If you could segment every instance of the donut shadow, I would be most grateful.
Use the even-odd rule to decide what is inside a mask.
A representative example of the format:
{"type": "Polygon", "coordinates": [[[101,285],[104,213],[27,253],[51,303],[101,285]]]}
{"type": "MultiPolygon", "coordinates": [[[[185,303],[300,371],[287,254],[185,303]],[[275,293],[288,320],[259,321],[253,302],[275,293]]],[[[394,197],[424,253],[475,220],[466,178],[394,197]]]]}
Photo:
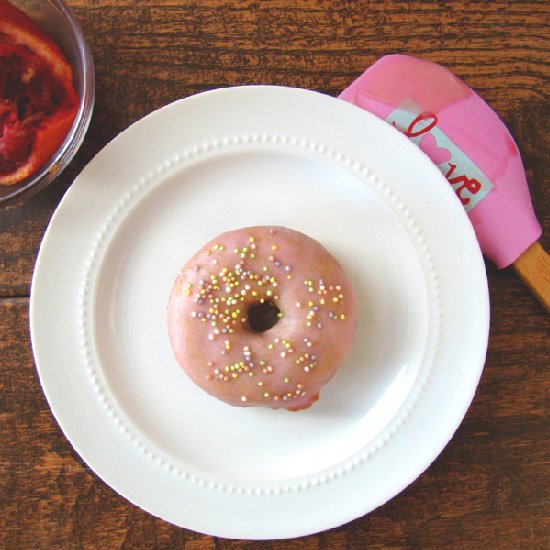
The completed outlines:
{"type": "Polygon", "coordinates": [[[409,365],[403,356],[401,344],[405,339],[406,325],[394,322],[401,317],[406,305],[398,303],[393,310],[381,312],[371,298],[372,294],[367,280],[355,281],[354,286],[359,309],[358,322],[351,351],[334,376],[321,390],[319,401],[304,411],[312,415],[357,421],[363,420],[372,410],[381,405],[389,393],[395,393],[394,402],[390,403],[391,409],[397,410],[407,396],[407,388],[403,387],[401,391],[395,392],[395,386],[404,381],[402,375],[409,365]]]}

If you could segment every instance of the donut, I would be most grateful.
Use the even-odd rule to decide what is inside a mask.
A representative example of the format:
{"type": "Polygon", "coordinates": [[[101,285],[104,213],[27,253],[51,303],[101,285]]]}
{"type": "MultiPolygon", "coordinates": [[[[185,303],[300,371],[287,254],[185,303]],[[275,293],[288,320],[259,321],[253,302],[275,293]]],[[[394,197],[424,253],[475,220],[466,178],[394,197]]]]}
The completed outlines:
{"type": "Polygon", "coordinates": [[[307,408],[318,400],[321,387],[331,379],[350,350],[357,322],[357,306],[352,287],[341,265],[321,244],[303,233],[283,227],[257,226],[225,232],[203,246],[177,274],[168,302],[168,336],[176,360],[194,383],[211,395],[233,406],[264,406],[295,411],[307,408]]]}

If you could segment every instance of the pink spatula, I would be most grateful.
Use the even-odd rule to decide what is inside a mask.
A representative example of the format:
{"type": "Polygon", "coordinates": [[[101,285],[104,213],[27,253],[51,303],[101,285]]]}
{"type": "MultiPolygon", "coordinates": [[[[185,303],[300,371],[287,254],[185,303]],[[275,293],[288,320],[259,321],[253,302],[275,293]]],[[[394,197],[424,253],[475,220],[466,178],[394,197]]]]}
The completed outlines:
{"type": "Polygon", "coordinates": [[[405,55],[388,55],[380,59],[341,93],[339,97],[371,112],[395,126],[420,147],[440,169],[454,189],[474,227],[482,252],[500,268],[512,265],[521,278],[550,313],[550,258],[537,241],[541,235],[541,228],[534,214],[519,150],[506,127],[493,110],[463,82],[444,67],[435,63],[405,55]]]}

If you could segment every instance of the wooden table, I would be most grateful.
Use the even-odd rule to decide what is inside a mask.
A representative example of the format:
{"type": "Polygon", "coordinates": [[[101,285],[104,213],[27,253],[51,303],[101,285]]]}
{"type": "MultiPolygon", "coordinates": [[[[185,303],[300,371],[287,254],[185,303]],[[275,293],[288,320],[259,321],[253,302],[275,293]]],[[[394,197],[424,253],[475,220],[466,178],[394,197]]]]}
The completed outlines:
{"type": "Polygon", "coordinates": [[[412,53],[445,64],[479,92],[507,123],[522,152],[536,212],[543,227],[542,245],[550,251],[550,164],[549,149],[550,4],[544,1],[472,2],[385,2],[342,0],[260,1],[238,0],[69,0],[91,45],[96,64],[97,92],[95,114],[84,144],[69,168],[55,183],[22,206],[0,213],[0,404],[1,443],[0,448],[0,547],[7,549],[99,549],[122,548],[205,550],[239,548],[315,549],[360,548],[514,548],[537,549],[550,548],[550,318],[510,269],[498,270],[487,261],[492,317],[487,363],[475,398],[458,432],[430,468],[404,492],[369,515],[331,531],[291,541],[255,542],[218,539],[174,527],[137,509],[98,479],[74,452],[54,420],[40,388],[31,351],[28,323],[30,281],[41,238],[61,197],[85,164],[107,143],[132,122],[175,99],[217,87],[264,83],[311,88],[334,96],[380,56],[394,52],[412,53]]]}

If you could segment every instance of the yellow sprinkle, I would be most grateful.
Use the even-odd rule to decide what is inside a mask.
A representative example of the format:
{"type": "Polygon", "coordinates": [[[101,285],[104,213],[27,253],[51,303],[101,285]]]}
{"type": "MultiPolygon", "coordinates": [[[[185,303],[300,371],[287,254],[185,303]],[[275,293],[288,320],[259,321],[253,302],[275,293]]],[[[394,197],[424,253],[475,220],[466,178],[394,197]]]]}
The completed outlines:
{"type": "Polygon", "coordinates": [[[339,298],[335,296],[336,297],[333,297],[332,301],[335,303],[339,302],[339,298]]]}
{"type": "Polygon", "coordinates": [[[252,236],[249,238],[249,242],[255,242],[255,238],[252,236]]]}
{"type": "Polygon", "coordinates": [[[278,248],[279,247],[275,244],[273,244],[271,248],[273,249],[271,250],[277,250],[278,248]]]}
{"type": "Polygon", "coordinates": [[[289,382],[290,384],[290,379],[289,377],[285,377],[284,380],[284,382],[288,384],[289,382]]]}
{"type": "Polygon", "coordinates": [[[308,304],[309,308],[310,307],[314,306],[314,302],[313,301],[309,301],[308,304]]]}
{"type": "Polygon", "coordinates": [[[340,317],[340,319],[344,320],[346,318],[344,314],[341,314],[340,317]]]}

